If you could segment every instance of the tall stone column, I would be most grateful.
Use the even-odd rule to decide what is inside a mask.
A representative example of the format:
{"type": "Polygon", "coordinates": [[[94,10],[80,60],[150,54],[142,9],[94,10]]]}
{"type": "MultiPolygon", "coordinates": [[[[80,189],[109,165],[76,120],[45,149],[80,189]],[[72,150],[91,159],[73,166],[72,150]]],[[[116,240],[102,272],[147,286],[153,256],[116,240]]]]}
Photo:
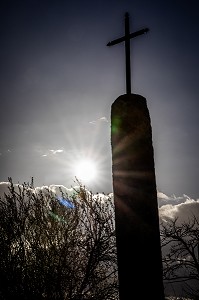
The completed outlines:
{"type": "Polygon", "coordinates": [[[118,264],[119,286],[120,300],[129,300],[133,299],[146,300],[150,299],[163,300],[164,296],[162,273],[162,265],[160,241],[159,222],[154,160],[154,155],[152,139],[152,133],[150,117],[145,98],[139,95],[133,94],[125,94],[116,99],[111,108],[111,135],[112,157],[113,186],[115,209],[115,217],[118,264]]]}

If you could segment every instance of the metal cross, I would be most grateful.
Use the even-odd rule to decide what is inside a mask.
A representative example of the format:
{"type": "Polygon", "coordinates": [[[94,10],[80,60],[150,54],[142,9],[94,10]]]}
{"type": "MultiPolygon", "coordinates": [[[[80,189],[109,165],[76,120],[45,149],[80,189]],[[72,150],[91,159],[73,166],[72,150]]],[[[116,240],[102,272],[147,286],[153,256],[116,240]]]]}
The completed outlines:
{"type": "Polygon", "coordinates": [[[150,30],[147,28],[131,33],[130,34],[129,21],[129,14],[127,13],[125,13],[125,35],[122,37],[114,40],[108,43],[107,46],[112,46],[119,43],[124,42],[125,42],[125,50],[126,68],[126,92],[127,94],[131,94],[131,71],[130,52],[130,39],[146,33],[150,30]]]}

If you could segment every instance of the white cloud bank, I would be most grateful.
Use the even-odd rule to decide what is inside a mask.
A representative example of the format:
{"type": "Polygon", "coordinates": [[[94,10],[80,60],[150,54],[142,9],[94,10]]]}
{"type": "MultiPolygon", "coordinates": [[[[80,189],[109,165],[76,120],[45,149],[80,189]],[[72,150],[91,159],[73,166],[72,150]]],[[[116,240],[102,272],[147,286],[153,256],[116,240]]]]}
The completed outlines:
{"type": "MultiPolygon", "coordinates": [[[[192,219],[193,215],[199,219],[199,199],[192,199],[188,196],[184,194],[181,196],[174,196],[176,195],[169,196],[159,191],[158,191],[157,195],[158,199],[160,221],[165,220],[169,218],[173,219],[178,218],[179,222],[183,222],[192,219]]],[[[44,195],[49,191],[58,196],[60,195],[60,187],[62,192],[66,194],[70,195],[74,193],[74,188],[68,188],[62,185],[50,185],[46,186],[37,187],[32,191],[38,193],[42,191],[44,195]]],[[[4,197],[4,193],[8,194],[9,192],[8,186],[11,183],[7,182],[0,182],[0,197],[4,197]]],[[[102,194],[94,195],[92,196],[95,198],[100,195],[101,199],[106,201],[109,198],[113,199],[113,194],[106,195],[102,194]]],[[[17,193],[19,184],[14,184],[14,187],[17,193]]],[[[75,189],[79,188],[74,186],[75,189]]]]}
{"type": "Polygon", "coordinates": [[[173,219],[178,218],[179,223],[180,222],[185,222],[191,219],[192,219],[193,215],[195,215],[198,219],[199,217],[199,199],[193,199],[188,196],[185,194],[181,195],[183,196],[178,196],[178,197],[174,195],[170,196],[165,195],[164,193],[158,192],[157,197],[158,195],[159,212],[160,220],[165,220],[169,218],[173,219]]]}
{"type": "MultiPolygon", "coordinates": [[[[33,189],[28,189],[30,190],[34,193],[39,194],[41,191],[45,197],[49,192],[55,195],[60,196],[62,191],[65,194],[69,195],[69,196],[73,194],[75,190],[72,188],[66,188],[65,186],[61,185],[51,185],[47,186],[36,187],[33,189]],[[61,188],[61,191],[60,190],[61,188]]],[[[8,182],[0,182],[0,197],[2,198],[6,193],[7,195],[11,192],[9,192],[10,183],[8,182]]],[[[15,192],[19,193],[19,189],[22,189],[24,185],[20,184],[13,184],[15,192]]],[[[75,186],[74,188],[76,188],[75,186]]]]}

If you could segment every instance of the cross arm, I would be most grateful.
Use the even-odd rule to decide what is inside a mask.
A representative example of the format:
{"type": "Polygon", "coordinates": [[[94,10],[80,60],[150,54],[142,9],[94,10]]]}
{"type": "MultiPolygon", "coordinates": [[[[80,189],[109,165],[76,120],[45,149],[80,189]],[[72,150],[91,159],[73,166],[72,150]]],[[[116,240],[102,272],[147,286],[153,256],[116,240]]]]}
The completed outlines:
{"type": "Polygon", "coordinates": [[[120,38],[114,40],[108,43],[107,46],[112,46],[116,44],[120,43],[128,39],[130,39],[146,33],[150,30],[147,28],[143,28],[145,29],[142,29],[133,33],[129,34],[129,36],[124,36],[120,38]]]}

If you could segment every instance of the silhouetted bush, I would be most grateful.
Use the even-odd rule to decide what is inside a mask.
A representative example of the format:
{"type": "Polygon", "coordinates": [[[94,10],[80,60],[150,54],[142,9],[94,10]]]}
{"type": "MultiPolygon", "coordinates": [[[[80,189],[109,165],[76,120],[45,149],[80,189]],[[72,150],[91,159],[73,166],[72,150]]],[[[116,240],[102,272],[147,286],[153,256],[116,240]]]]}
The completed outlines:
{"type": "Polygon", "coordinates": [[[163,257],[163,278],[165,286],[169,284],[173,284],[173,291],[175,294],[175,287],[179,287],[183,295],[195,300],[199,300],[199,221],[194,215],[193,218],[190,220],[181,224],[178,223],[178,219],[169,219],[165,222],[161,224],[161,238],[163,257]]]}
{"type": "MultiPolygon", "coordinates": [[[[47,187],[43,189],[34,188],[34,182],[14,185],[10,177],[8,187],[8,191],[0,200],[0,299],[5,300],[18,298],[22,300],[56,299],[79,300],[112,300],[119,299],[116,241],[115,232],[115,220],[113,199],[107,195],[94,195],[85,188],[79,181],[70,194],[64,193],[60,187],[59,196],[47,187]]],[[[179,225],[176,219],[161,223],[160,229],[163,258],[163,279],[165,285],[179,283],[183,289],[183,295],[195,300],[199,300],[199,222],[195,216],[191,221],[179,225]]],[[[176,292],[176,299],[185,299],[177,297],[176,292]]],[[[169,299],[175,299],[172,295],[169,299]]]]}
{"type": "Polygon", "coordinates": [[[31,300],[48,299],[87,300],[92,299],[105,300],[118,299],[117,257],[116,252],[114,220],[114,208],[111,198],[107,196],[102,198],[98,194],[96,198],[79,183],[71,195],[64,194],[60,188],[60,196],[56,195],[47,188],[43,190],[35,189],[32,183],[25,183],[16,187],[9,178],[9,191],[0,200],[0,247],[1,251],[0,268],[1,285],[0,294],[0,299],[13,299],[17,298],[31,300]]]}

